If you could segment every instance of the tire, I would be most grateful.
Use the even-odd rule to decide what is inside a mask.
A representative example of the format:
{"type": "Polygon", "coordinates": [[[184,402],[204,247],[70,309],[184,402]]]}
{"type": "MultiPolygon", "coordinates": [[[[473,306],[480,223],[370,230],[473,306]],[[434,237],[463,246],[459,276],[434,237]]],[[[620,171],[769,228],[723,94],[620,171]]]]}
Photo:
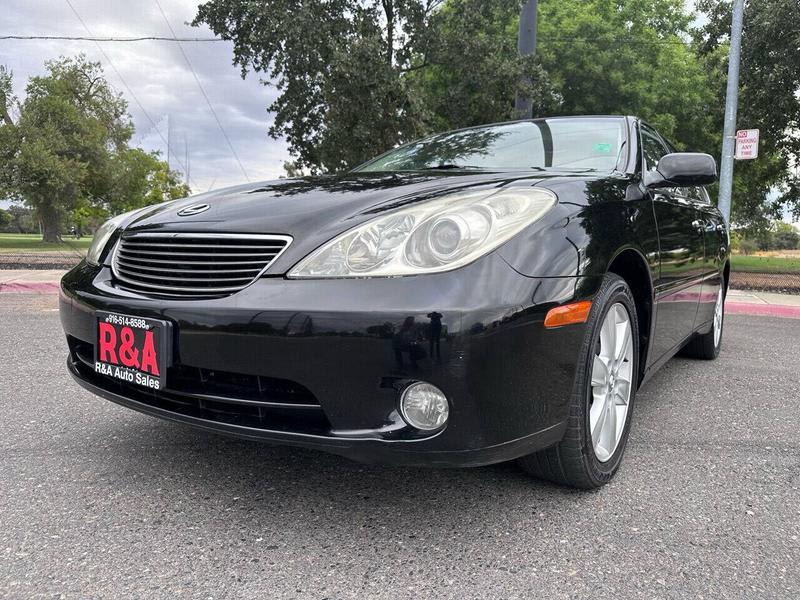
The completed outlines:
{"type": "MultiPolygon", "coordinates": [[[[639,336],[635,304],[629,286],[620,276],[608,273],[594,299],[580,353],[570,404],[570,409],[565,437],[557,445],[518,459],[519,464],[527,472],[539,478],[567,486],[585,489],[599,488],[611,480],[620,466],[629,435],[639,372],[639,336]],[[630,335],[631,352],[626,360],[619,360],[618,366],[605,371],[606,382],[593,386],[593,376],[596,384],[604,379],[593,374],[596,361],[601,359],[602,348],[606,346],[618,347],[616,342],[603,344],[600,331],[609,319],[620,317],[627,312],[630,335]],[[614,414],[614,432],[619,436],[616,446],[610,450],[595,446],[590,425],[593,405],[601,415],[595,423],[605,415],[614,414]],[[605,397],[611,396],[612,405],[606,413],[606,402],[597,396],[597,390],[612,389],[614,382],[624,387],[623,368],[630,371],[628,386],[628,400],[624,415],[617,416],[617,394],[609,390],[605,397]],[[621,422],[622,432],[617,434],[621,422]],[[614,368],[621,370],[613,375],[614,368]]],[[[613,324],[613,331],[618,332],[620,325],[613,324]]]]}
{"type": "Polygon", "coordinates": [[[722,335],[724,330],[724,306],[725,292],[722,287],[718,293],[713,322],[711,330],[705,334],[697,334],[689,340],[680,353],[683,356],[691,358],[706,360],[713,360],[717,358],[720,352],[722,339],[722,335]]]}

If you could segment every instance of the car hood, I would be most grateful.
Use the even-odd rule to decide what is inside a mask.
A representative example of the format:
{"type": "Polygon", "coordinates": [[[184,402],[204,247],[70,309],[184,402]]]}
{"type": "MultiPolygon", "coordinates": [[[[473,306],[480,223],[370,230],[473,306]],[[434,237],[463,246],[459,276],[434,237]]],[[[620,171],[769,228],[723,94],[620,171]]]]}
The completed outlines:
{"type": "Polygon", "coordinates": [[[507,186],[537,186],[548,180],[576,177],[558,173],[546,174],[514,173],[439,172],[435,173],[368,173],[280,180],[239,186],[196,195],[157,206],[137,214],[125,227],[127,231],[259,233],[290,235],[294,240],[275,268],[276,273],[289,266],[333,237],[385,211],[457,191],[480,189],[489,190],[507,186]],[[179,217],[179,211],[198,205],[209,205],[200,213],[179,217]]]}

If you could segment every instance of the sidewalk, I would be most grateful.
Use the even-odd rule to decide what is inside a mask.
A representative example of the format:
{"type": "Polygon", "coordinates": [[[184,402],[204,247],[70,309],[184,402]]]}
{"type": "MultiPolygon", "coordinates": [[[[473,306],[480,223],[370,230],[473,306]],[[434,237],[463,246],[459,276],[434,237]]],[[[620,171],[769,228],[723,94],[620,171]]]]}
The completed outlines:
{"type": "Polygon", "coordinates": [[[729,290],[726,300],[726,314],[744,314],[796,318],[800,318],[800,295],[785,294],[744,290],[729,290]]]}
{"type": "Polygon", "coordinates": [[[58,293],[60,286],[59,282],[61,278],[66,272],[66,270],[0,270],[0,293],[34,293],[39,294],[58,293]]]}
{"type": "MultiPolygon", "coordinates": [[[[726,314],[744,314],[793,318],[800,318],[800,295],[785,294],[739,290],[729,290],[726,300],[726,314]]],[[[66,270],[0,270],[0,293],[34,293],[39,294],[58,293],[60,280],[66,270]]]]}

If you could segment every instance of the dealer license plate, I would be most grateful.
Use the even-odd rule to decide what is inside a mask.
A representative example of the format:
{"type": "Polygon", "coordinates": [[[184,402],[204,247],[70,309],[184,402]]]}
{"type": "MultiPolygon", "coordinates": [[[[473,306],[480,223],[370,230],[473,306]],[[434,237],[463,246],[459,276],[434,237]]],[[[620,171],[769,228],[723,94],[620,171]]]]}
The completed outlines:
{"type": "Polygon", "coordinates": [[[170,324],[166,321],[107,312],[97,312],[97,332],[95,348],[95,372],[107,376],[123,381],[156,390],[165,388],[166,372],[169,362],[170,324]]]}

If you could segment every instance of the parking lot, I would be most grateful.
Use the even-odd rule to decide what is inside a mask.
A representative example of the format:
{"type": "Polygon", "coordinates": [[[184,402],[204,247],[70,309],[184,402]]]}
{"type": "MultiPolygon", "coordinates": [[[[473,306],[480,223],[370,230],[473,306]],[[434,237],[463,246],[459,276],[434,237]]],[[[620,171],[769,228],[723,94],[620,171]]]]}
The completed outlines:
{"type": "Polygon", "coordinates": [[[800,585],[800,320],[736,315],[728,317],[722,356],[713,363],[674,359],[639,392],[625,464],[613,484],[597,492],[575,492],[530,479],[512,464],[465,470],[427,470],[363,466],[335,456],[230,439],[147,417],[92,396],[74,384],[65,371],[65,352],[54,295],[0,294],[0,596],[11,598],[586,598],[798,598],[800,585]]]}

